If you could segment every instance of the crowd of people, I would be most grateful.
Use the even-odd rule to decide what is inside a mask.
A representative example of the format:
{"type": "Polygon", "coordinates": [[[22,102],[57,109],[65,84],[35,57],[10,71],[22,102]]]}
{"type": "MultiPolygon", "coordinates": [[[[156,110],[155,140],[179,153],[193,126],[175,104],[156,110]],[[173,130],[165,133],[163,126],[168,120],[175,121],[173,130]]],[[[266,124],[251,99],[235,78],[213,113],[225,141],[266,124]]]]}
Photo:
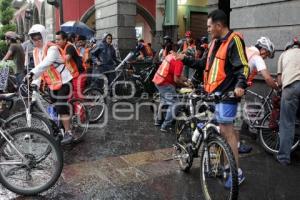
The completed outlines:
{"type": "MultiPolygon", "coordinates": [[[[281,164],[286,165],[290,164],[290,151],[294,138],[296,113],[298,108],[300,96],[300,44],[297,38],[287,45],[278,62],[277,81],[272,77],[263,59],[274,57],[275,49],[274,45],[268,37],[260,37],[253,46],[246,47],[242,34],[230,30],[229,28],[226,14],[220,10],[215,10],[208,15],[207,29],[211,39],[210,44],[207,37],[202,37],[198,40],[194,40],[190,31],[185,32],[185,38],[174,43],[168,35],[164,37],[162,47],[157,53],[151,48],[151,43],[147,43],[142,39],[138,40],[135,52],[138,60],[151,61],[156,57],[161,63],[153,79],[161,97],[161,101],[155,121],[155,125],[160,127],[161,132],[168,132],[174,118],[173,113],[176,113],[176,87],[192,87],[196,84],[203,83],[204,90],[209,94],[215,93],[224,94],[232,91],[236,94],[234,98],[229,97],[216,105],[215,117],[219,124],[221,133],[232,149],[237,164],[239,168],[239,153],[251,152],[251,147],[239,143],[239,133],[241,129],[241,119],[236,117],[241,115],[245,101],[245,92],[247,87],[251,86],[256,75],[261,74],[267,85],[275,90],[282,90],[280,120],[280,145],[279,152],[276,158],[281,164]],[[169,105],[165,118],[161,118],[161,108],[165,105],[169,105]],[[193,69],[194,75],[190,75],[189,69],[193,69]]],[[[70,143],[73,138],[70,128],[69,109],[65,104],[68,100],[71,90],[74,97],[79,98],[86,84],[85,73],[101,74],[110,70],[120,62],[118,52],[112,44],[113,36],[108,33],[103,36],[102,40],[89,40],[83,35],[68,34],[63,31],[56,32],[55,41],[47,41],[46,30],[44,26],[37,24],[31,27],[28,34],[29,39],[23,43],[18,42],[17,34],[13,32],[7,32],[5,36],[9,49],[3,60],[13,59],[17,67],[15,74],[18,86],[26,79],[43,89],[45,85],[53,92],[53,97],[57,103],[55,107],[64,127],[65,133],[62,143],[70,143]]],[[[239,183],[243,182],[245,178],[242,169],[238,168],[239,183]]],[[[99,85],[97,77],[89,84],[99,85]]],[[[107,75],[108,82],[112,82],[113,76],[107,75]]],[[[228,188],[231,184],[230,180],[224,185],[228,188]]]]}
{"type": "MultiPolygon", "coordinates": [[[[155,121],[155,125],[160,126],[162,132],[166,132],[171,127],[174,116],[172,113],[176,113],[176,87],[188,87],[192,85],[186,68],[192,68],[197,70],[193,78],[202,83],[205,91],[209,94],[225,94],[232,91],[236,94],[234,98],[229,97],[216,105],[215,112],[215,117],[220,126],[220,131],[232,149],[238,168],[238,179],[240,185],[245,179],[244,174],[240,167],[239,160],[239,153],[247,153],[251,151],[251,147],[245,145],[241,145],[239,141],[239,133],[241,130],[242,118],[236,116],[243,116],[242,114],[245,102],[245,90],[254,83],[253,81],[257,74],[261,75],[268,86],[277,91],[282,91],[279,130],[280,145],[278,154],[275,159],[282,165],[286,165],[290,164],[290,160],[291,148],[294,140],[296,113],[298,108],[300,96],[299,84],[300,76],[299,62],[300,50],[299,40],[296,38],[292,42],[288,43],[278,62],[277,81],[273,78],[265,63],[265,59],[274,57],[275,49],[274,45],[268,37],[262,37],[252,46],[246,48],[242,34],[230,30],[229,28],[226,14],[221,10],[215,10],[208,15],[207,26],[211,41],[208,46],[204,46],[203,53],[197,53],[197,47],[191,41],[191,32],[186,32],[186,40],[182,42],[178,50],[171,46],[171,42],[166,43],[165,49],[160,53],[163,61],[156,73],[153,80],[161,96],[161,103],[160,108],[164,105],[169,105],[164,119],[161,118],[161,112],[159,108],[155,121]]],[[[225,182],[225,187],[230,187],[231,183],[230,178],[225,182]]],[[[165,37],[166,41],[170,38],[165,37]]]]}

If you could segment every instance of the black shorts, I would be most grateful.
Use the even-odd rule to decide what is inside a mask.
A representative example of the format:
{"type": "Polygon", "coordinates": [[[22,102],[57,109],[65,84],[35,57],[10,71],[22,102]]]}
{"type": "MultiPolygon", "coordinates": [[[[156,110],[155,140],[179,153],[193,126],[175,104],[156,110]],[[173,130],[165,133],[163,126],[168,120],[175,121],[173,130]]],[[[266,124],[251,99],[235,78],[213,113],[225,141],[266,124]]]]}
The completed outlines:
{"type": "Polygon", "coordinates": [[[54,103],[55,108],[58,114],[63,115],[67,115],[70,113],[69,108],[68,101],[71,96],[71,92],[72,82],[68,82],[70,83],[63,84],[61,88],[59,90],[51,91],[51,99],[54,103]]]}

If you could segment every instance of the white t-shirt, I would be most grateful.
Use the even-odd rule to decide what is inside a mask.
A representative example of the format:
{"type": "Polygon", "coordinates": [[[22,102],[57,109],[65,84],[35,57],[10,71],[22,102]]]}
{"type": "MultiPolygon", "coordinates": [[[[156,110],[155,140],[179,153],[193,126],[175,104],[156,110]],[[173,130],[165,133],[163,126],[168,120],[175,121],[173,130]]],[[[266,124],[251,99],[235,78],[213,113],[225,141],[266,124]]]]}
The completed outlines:
{"type": "MultiPolygon", "coordinates": [[[[248,63],[250,70],[250,75],[252,71],[256,69],[258,73],[259,72],[263,70],[267,69],[265,62],[262,57],[258,55],[254,55],[249,61],[248,59],[248,63]]],[[[256,51],[259,53],[259,51],[256,47],[252,46],[248,48],[251,50],[256,51]]]]}

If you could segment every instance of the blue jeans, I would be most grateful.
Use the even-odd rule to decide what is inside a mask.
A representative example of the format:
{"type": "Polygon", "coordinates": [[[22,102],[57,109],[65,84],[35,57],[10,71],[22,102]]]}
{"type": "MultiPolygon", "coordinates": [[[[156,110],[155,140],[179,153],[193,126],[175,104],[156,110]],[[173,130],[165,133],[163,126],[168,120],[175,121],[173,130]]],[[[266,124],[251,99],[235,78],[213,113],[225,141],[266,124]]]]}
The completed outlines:
{"type": "Polygon", "coordinates": [[[23,82],[23,80],[25,76],[25,74],[21,72],[22,73],[17,73],[15,74],[18,88],[19,88],[19,87],[23,82]]]}
{"type": "Polygon", "coordinates": [[[156,117],[156,121],[158,122],[162,120],[161,117],[161,110],[164,105],[168,105],[168,107],[165,118],[161,126],[161,128],[165,128],[164,129],[171,126],[174,118],[174,116],[176,113],[176,108],[177,108],[176,104],[177,100],[176,95],[176,91],[175,86],[171,85],[159,86],[156,85],[157,89],[159,90],[160,96],[160,104],[158,110],[157,116],[156,117]]]}
{"type": "Polygon", "coordinates": [[[295,131],[295,123],[297,111],[299,103],[300,95],[300,81],[296,81],[282,90],[281,104],[280,113],[280,125],[279,130],[280,146],[279,151],[277,156],[278,160],[285,161],[290,161],[290,157],[291,149],[294,139],[295,131]]]}

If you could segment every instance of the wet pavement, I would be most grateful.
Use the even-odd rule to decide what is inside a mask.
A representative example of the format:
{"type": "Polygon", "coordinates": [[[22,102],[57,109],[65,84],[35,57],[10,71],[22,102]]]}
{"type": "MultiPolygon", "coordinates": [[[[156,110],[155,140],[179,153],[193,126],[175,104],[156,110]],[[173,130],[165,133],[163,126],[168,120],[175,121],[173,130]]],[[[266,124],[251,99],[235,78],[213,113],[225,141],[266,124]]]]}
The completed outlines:
{"type": "MultiPolygon", "coordinates": [[[[157,199],[168,200],[174,199],[178,200],[203,199],[200,182],[199,159],[195,159],[191,172],[185,173],[180,170],[176,161],[172,160],[172,145],[175,140],[174,134],[166,133],[161,133],[158,128],[153,125],[152,113],[148,107],[142,107],[140,111],[139,119],[132,119],[124,121],[113,120],[109,114],[108,124],[103,128],[91,128],[83,143],[64,148],[65,164],[63,172],[57,184],[47,192],[35,197],[23,197],[15,195],[0,186],[0,199],[33,200],[64,199],[114,199],[127,200],[135,199],[140,200],[157,199]]],[[[246,136],[242,136],[243,140],[252,145],[254,149],[250,154],[241,156],[241,165],[247,178],[240,188],[239,200],[300,200],[300,156],[299,149],[293,156],[292,166],[284,167],[280,165],[253,140],[246,136]]],[[[126,117],[126,112],[121,114],[126,117]]]]}

